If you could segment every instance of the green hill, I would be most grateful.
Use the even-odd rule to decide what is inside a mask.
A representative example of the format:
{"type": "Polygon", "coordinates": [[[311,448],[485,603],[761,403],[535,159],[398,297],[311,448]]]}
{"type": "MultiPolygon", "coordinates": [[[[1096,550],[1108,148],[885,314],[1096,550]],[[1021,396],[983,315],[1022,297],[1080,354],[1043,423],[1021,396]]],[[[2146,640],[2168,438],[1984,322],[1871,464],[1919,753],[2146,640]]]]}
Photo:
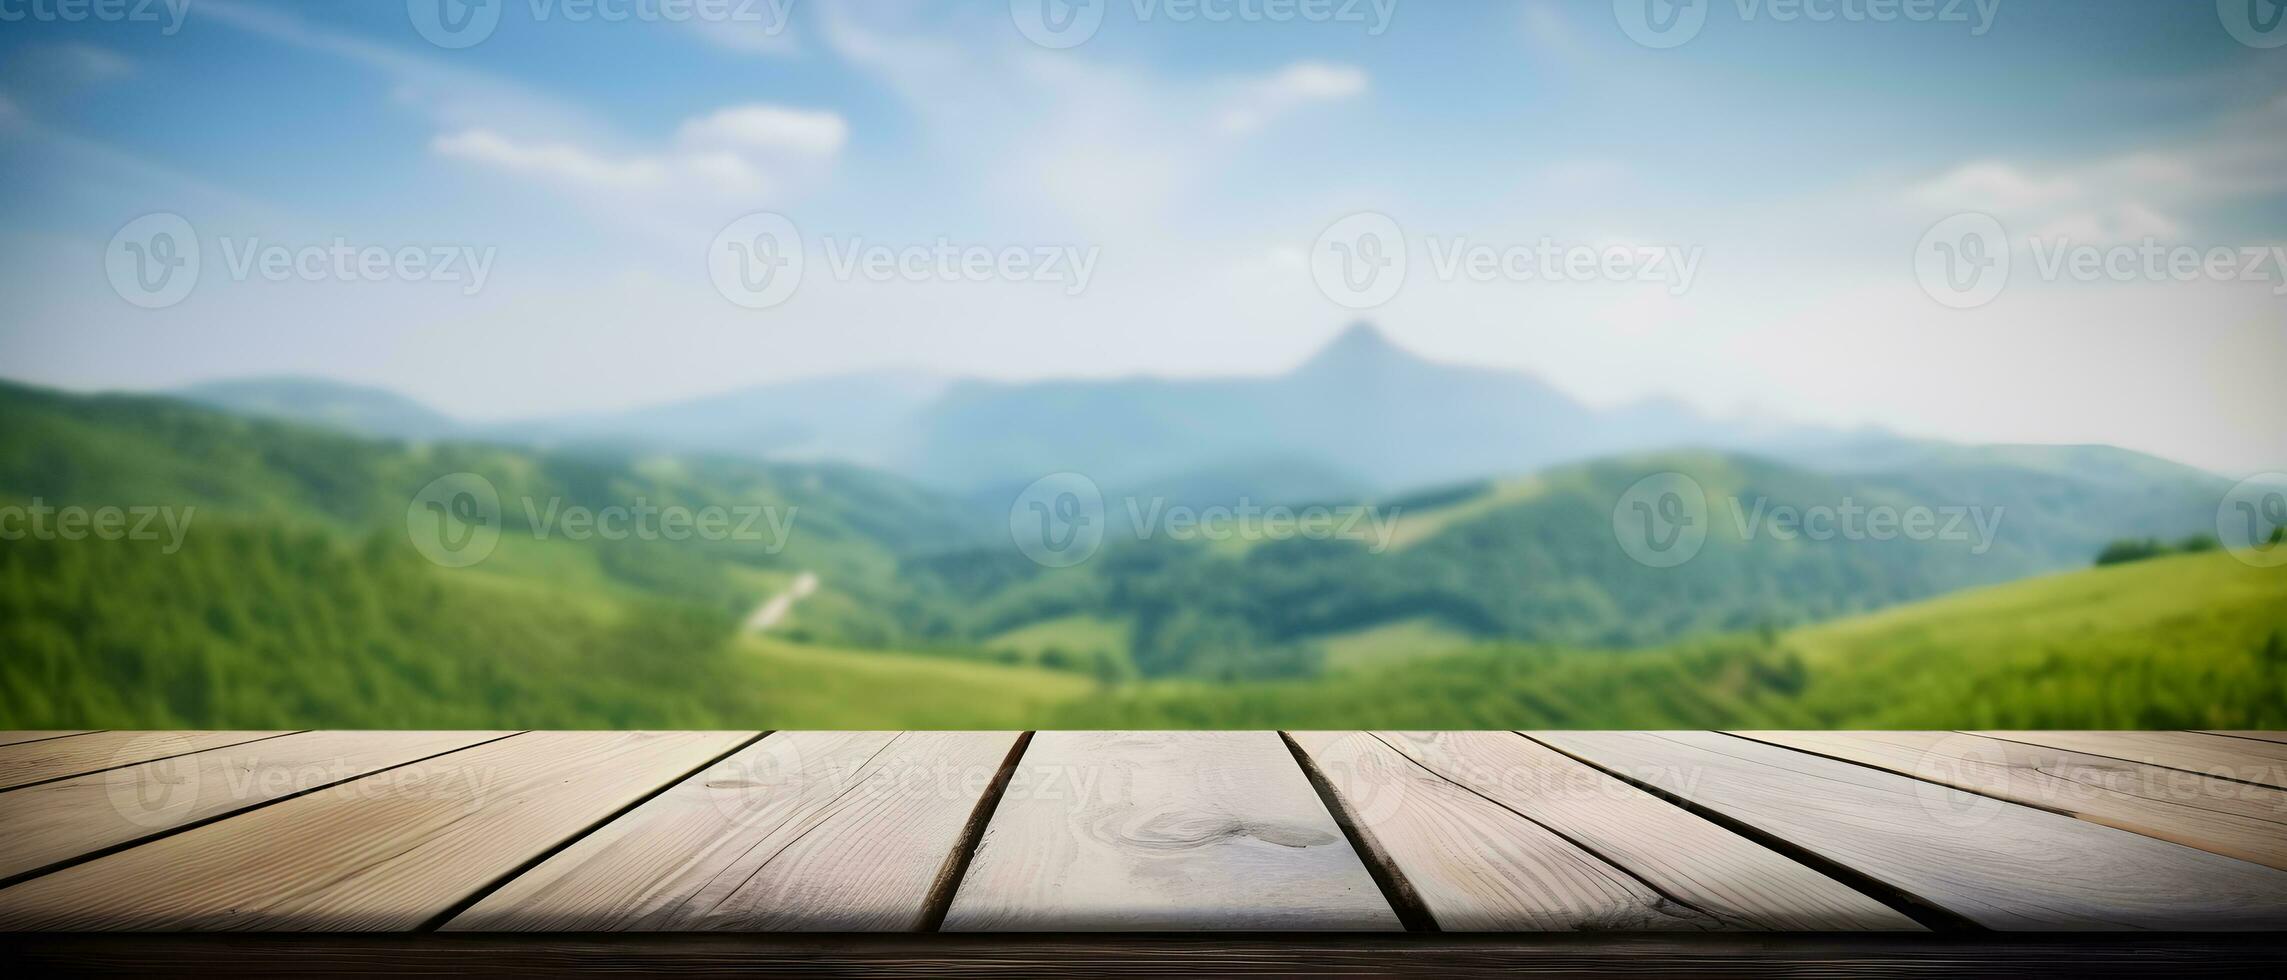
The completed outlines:
{"type": "Polygon", "coordinates": [[[2035,452],[2019,466],[2012,451],[1998,449],[1923,469],[1829,474],[1753,457],[1707,452],[1672,452],[1559,467],[1524,479],[1459,485],[1376,504],[1389,523],[1386,542],[1367,537],[1267,540],[1234,547],[1162,533],[1139,537],[1117,523],[1091,561],[1070,568],[1041,569],[1002,547],[918,557],[900,567],[905,583],[952,608],[948,638],[995,637],[1080,615],[1124,625],[1133,665],[1145,676],[1235,680],[1309,676],[1378,655],[1376,639],[1392,630],[1569,648],[1643,648],[1713,633],[1792,627],[2085,564],[2112,538],[2128,534],[2180,535],[2212,526],[2223,481],[2179,466],[2114,450],[2080,449],[2070,454],[2035,452]],[[1703,545],[1681,565],[1654,568],[1631,557],[1615,539],[1614,514],[1638,481],[1665,474],[1688,479],[1705,507],[1685,518],[1707,533],[1703,545]],[[1774,514],[1822,512],[1853,525],[1781,531],[1774,514]],[[2092,476],[2074,476],[2056,461],[2090,457],[2092,476]],[[1840,514],[1845,508],[1890,515],[1889,526],[1840,514]],[[1919,536],[1901,529],[1908,514],[1928,518],[1919,536]],[[2093,464],[2131,459],[2138,467],[2093,464]]]}
{"type": "Polygon", "coordinates": [[[190,520],[181,540],[76,540],[37,534],[0,541],[0,725],[11,727],[605,727],[1287,725],[1559,726],[1792,725],[2278,725],[2284,572],[2255,570],[2218,554],[2162,559],[2029,581],[1853,618],[1835,618],[2049,567],[2079,544],[2143,530],[2066,519],[2142,503],[2156,521],[2185,505],[2127,469],[2079,483],[2058,468],[1959,462],[1943,472],[2038,514],[2007,525],[1983,553],[1957,541],[1807,541],[1743,535],[1716,509],[1703,553],[1678,569],[1641,566],[1614,547],[1612,501],[1650,470],[1688,472],[1718,500],[1917,502],[1897,478],[1825,475],[1733,455],[1672,454],[1567,467],[1526,480],[1446,488],[1401,499],[1400,545],[1380,554],[1356,540],[1116,541],[1080,567],[1047,570],[1015,554],[999,521],[889,476],[847,467],[363,439],[151,398],[75,396],[0,384],[0,506],[163,506],[190,520]],[[498,549],[471,567],[435,565],[417,551],[407,512],[424,484],[450,473],[480,474],[500,496],[498,549]],[[570,537],[545,514],[639,502],[688,508],[774,508],[796,518],[784,538],[570,537]],[[743,623],[806,572],[822,583],[759,637],[743,623]]]}
{"type": "Polygon", "coordinates": [[[1774,634],[1732,636],[1648,651],[1572,651],[1525,647],[1488,647],[1367,672],[1302,682],[1146,687],[1064,712],[1055,726],[1146,727],[1645,728],[1674,727],[1941,728],[2287,728],[2287,569],[2260,569],[2212,552],[2081,571],[1981,589],[1868,615],[1774,634]]]}

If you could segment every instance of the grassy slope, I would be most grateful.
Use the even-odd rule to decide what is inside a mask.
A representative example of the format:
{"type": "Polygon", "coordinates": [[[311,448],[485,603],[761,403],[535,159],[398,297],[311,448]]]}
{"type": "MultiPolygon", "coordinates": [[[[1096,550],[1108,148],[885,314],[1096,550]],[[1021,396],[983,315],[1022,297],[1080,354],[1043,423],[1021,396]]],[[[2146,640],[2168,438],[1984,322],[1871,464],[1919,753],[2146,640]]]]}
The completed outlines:
{"type": "Polygon", "coordinates": [[[743,638],[721,646],[718,623],[690,621],[679,607],[596,599],[581,603],[436,569],[379,542],[351,546],[322,535],[223,525],[193,537],[183,554],[152,562],[126,544],[0,550],[0,724],[9,727],[1457,727],[2287,727],[2287,658],[2271,638],[2287,631],[2287,571],[2254,569],[2217,554],[2185,556],[2019,582],[1770,637],[1733,637],[1637,653],[1489,647],[1317,680],[1229,685],[1158,681],[1107,693],[1073,674],[743,638]]]}
{"type": "Polygon", "coordinates": [[[1028,657],[1035,657],[1052,648],[1083,655],[1098,651],[1124,657],[1129,645],[1127,623],[1083,614],[1075,614],[1036,622],[992,636],[979,644],[990,649],[1015,651],[1028,657]]]}
{"type": "Polygon", "coordinates": [[[1435,656],[1475,645],[1478,640],[1445,627],[1430,617],[1414,617],[1390,622],[1328,637],[1319,641],[1325,652],[1327,669],[1335,671],[1351,671],[1376,668],[1403,661],[1435,656]]]}
{"type": "Polygon", "coordinates": [[[2287,569],[2257,569],[2212,552],[2108,567],[1960,593],[1930,602],[1797,630],[1788,637],[1813,669],[1803,703],[1819,717],[1867,727],[2089,727],[2094,728],[2287,727],[2287,664],[2262,654],[2268,641],[2287,632],[2287,569]]]}
{"type": "Polygon", "coordinates": [[[2287,570],[2251,568],[2223,555],[2205,554],[2075,572],[1982,589],[1767,638],[1733,637],[1644,652],[1569,652],[1509,647],[1486,648],[1313,682],[1145,688],[1065,714],[1065,725],[1273,727],[2150,727],[2287,728],[2287,662],[2272,637],[2287,634],[2287,570]]]}
{"type": "Polygon", "coordinates": [[[148,543],[18,541],[0,552],[0,726],[14,728],[244,727],[459,728],[1023,727],[1091,689],[1075,675],[934,658],[858,652],[749,637],[729,638],[729,619],[686,605],[559,589],[428,565],[381,537],[350,544],[326,534],[215,520],[199,527],[175,556],[154,556],[148,543]]]}

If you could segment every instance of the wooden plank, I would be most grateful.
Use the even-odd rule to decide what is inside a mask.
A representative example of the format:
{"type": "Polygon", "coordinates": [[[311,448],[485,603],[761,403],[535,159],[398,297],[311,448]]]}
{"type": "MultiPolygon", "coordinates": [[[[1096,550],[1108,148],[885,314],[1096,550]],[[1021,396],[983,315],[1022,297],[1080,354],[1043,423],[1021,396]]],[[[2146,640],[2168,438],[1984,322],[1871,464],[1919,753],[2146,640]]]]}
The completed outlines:
{"type": "Polygon", "coordinates": [[[0,930],[406,930],[433,920],[524,864],[753,737],[751,732],[554,732],[522,734],[346,783],[334,791],[303,796],[160,839],[0,890],[0,930]]]}
{"type": "Polygon", "coordinates": [[[2203,733],[2281,743],[2287,743],[2287,732],[2264,730],[2202,730],[2203,733]]]}
{"type": "Polygon", "coordinates": [[[1936,731],[1851,732],[1757,732],[1739,735],[2063,813],[2093,822],[2287,870],[2287,792],[2127,761],[1959,733],[1936,731]]]}
{"type": "Polygon", "coordinates": [[[990,822],[941,927],[947,931],[1280,930],[1392,930],[1401,922],[1275,732],[1193,732],[1041,732],[1033,738],[990,822]]]}
{"type": "Polygon", "coordinates": [[[0,746],[87,734],[96,730],[24,730],[22,731],[0,731],[0,746]]]}
{"type": "Polygon", "coordinates": [[[2141,731],[1983,731],[1967,733],[2188,771],[2228,779],[2287,789],[2287,745],[2264,741],[2193,732],[2141,731]]]}
{"type": "Polygon", "coordinates": [[[1290,732],[1334,796],[1371,861],[1393,870],[1441,931],[1652,931],[1721,929],[1725,922],[1669,899],[1636,878],[1534,822],[1418,765],[1368,732],[1290,732]]]}
{"type": "Polygon", "coordinates": [[[255,741],[27,787],[0,795],[0,880],[289,796],[331,785],[373,772],[510,734],[506,732],[359,732],[308,732],[255,741]]]}
{"type": "MultiPolygon", "coordinates": [[[[1799,931],[1921,930],[1920,924],[1880,902],[1772,850],[1512,732],[1383,732],[1375,735],[1424,771],[1449,781],[1571,841],[1642,880],[1647,885],[1724,928],[1799,931]]],[[[1465,849],[1453,857],[1464,864],[1471,859],[1465,849]]]]}
{"type": "Polygon", "coordinates": [[[1019,738],[1016,732],[776,732],[614,821],[507,884],[446,925],[447,930],[503,931],[740,930],[894,931],[919,929],[950,880],[970,819],[1019,738]]]}
{"type": "Polygon", "coordinates": [[[0,747],[0,790],[268,738],[291,734],[291,730],[274,731],[104,731],[64,738],[24,742],[0,747]]]}
{"type": "Polygon", "coordinates": [[[2200,932],[2287,929],[2287,872],[1857,765],[1715,733],[1537,732],[1532,736],[1562,751],[1677,796],[1988,928],[2015,930],[2164,929],[2200,932]]]}

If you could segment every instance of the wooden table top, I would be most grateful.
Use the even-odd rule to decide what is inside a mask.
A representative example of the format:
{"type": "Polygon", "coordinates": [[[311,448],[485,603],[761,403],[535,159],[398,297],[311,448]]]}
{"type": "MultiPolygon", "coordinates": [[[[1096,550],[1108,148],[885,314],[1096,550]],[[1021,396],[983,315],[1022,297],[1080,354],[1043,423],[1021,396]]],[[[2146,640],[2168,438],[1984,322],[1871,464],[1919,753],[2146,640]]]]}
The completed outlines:
{"type": "Polygon", "coordinates": [[[1749,932],[2277,932],[2287,929],[2287,732],[575,732],[0,732],[0,930],[15,932],[615,933],[974,932],[1016,933],[1749,932]]]}

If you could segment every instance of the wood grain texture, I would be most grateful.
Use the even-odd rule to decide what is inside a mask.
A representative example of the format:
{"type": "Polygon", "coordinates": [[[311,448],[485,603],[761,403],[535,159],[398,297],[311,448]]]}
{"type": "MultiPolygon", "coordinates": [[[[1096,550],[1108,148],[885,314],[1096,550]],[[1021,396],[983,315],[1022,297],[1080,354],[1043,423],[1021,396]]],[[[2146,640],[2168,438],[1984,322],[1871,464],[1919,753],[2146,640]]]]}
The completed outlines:
{"type": "Polygon", "coordinates": [[[0,731],[0,746],[12,745],[21,743],[88,734],[95,730],[24,730],[22,731],[0,731]]]}
{"type": "Polygon", "coordinates": [[[1653,931],[1718,929],[1723,922],[1664,896],[1641,881],[1534,822],[1454,782],[1434,774],[1368,732],[1290,732],[1331,790],[1371,860],[1396,871],[1441,931],[1653,931]]]}
{"type": "Polygon", "coordinates": [[[638,930],[897,931],[923,926],[929,900],[950,871],[969,819],[1019,737],[1016,732],[777,732],[669,790],[516,878],[447,924],[447,930],[638,930]]]}
{"type": "Polygon", "coordinates": [[[430,921],[531,860],[752,738],[752,732],[548,732],[517,735],[341,785],[169,836],[0,890],[0,930],[405,930],[430,921]]]}
{"type": "Polygon", "coordinates": [[[2204,733],[2280,743],[2287,743],[2287,732],[2264,730],[2203,730],[2204,733]]]}
{"type": "Polygon", "coordinates": [[[947,931],[1272,930],[1393,930],[1401,923],[1288,750],[1274,732],[1040,732],[1034,737],[992,817],[941,927],[947,931]]]}
{"type": "Polygon", "coordinates": [[[0,790],[263,739],[292,733],[288,731],[107,731],[0,746],[0,790]]]}
{"type": "Polygon", "coordinates": [[[27,787],[0,794],[0,880],[288,796],[340,783],[372,772],[512,734],[508,732],[308,732],[255,741],[27,787]]]}
{"type": "Polygon", "coordinates": [[[1375,735],[1420,768],[1452,782],[1574,842],[1603,861],[1622,868],[1665,896],[1723,928],[1768,930],[1917,931],[1923,927],[1888,906],[1772,850],[1512,732],[1382,732],[1375,735]]]}
{"type": "Polygon", "coordinates": [[[2086,820],[2281,869],[2287,869],[2287,792],[2127,761],[1983,737],[1940,731],[1833,732],[1755,731],[1735,734],[2063,813],[2086,820]]]}
{"type": "Polygon", "coordinates": [[[1702,732],[1535,732],[1534,739],[1738,821],[1988,928],[2010,930],[2153,929],[2195,931],[2246,931],[2287,929],[2287,872],[1889,773],[1721,734],[1702,732]]]}
{"type": "Polygon", "coordinates": [[[2196,732],[2147,731],[1981,731],[1967,733],[2200,773],[2223,778],[2287,789],[2287,744],[2196,732]]]}

